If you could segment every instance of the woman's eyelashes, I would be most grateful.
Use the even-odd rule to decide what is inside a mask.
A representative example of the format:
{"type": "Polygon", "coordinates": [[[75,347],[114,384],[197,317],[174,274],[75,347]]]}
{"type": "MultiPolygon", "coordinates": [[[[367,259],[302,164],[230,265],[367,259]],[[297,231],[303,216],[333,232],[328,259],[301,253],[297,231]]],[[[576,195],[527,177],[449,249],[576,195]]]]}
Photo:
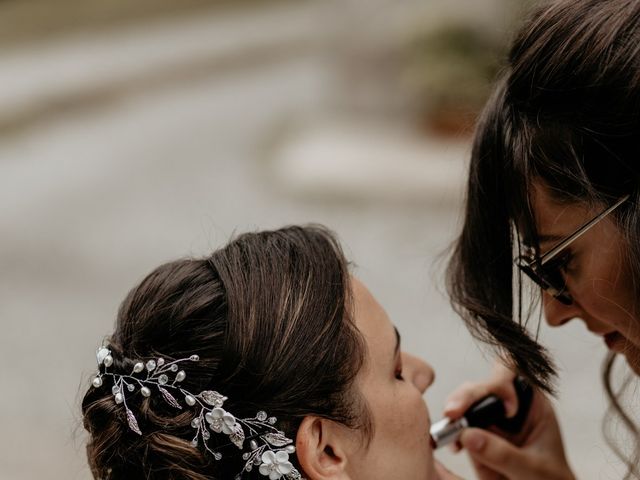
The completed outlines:
{"type": "Polygon", "coordinates": [[[570,269],[572,261],[574,257],[572,252],[569,249],[564,252],[552,263],[554,263],[553,267],[565,273],[567,273],[570,269]]]}

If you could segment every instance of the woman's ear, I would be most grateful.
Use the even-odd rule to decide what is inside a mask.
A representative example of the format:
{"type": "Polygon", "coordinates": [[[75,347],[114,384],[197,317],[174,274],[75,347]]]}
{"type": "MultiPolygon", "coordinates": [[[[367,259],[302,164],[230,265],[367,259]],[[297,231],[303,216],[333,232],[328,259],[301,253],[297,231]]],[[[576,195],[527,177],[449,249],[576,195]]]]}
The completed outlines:
{"type": "Polygon", "coordinates": [[[351,478],[347,472],[348,454],[351,441],[347,427],[326,419],[312,416],[308,416],[303,419],[296,436],[296,452],[298,460],[304,472],[304,477],[310,480],[346,480],[351,478]]]}

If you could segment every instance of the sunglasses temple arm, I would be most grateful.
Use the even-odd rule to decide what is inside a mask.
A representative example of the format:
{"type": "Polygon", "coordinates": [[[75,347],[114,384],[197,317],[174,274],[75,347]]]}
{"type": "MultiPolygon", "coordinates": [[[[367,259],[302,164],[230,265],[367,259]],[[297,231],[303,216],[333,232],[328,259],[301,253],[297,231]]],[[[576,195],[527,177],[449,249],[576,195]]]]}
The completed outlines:
{"type": "Polygon", "coordinates": [[[593,226],[609,214],[628,199],[631,195],[626,195],[619,200],[609,208],[581,227],[572,235],[561,242],[540,258],[541,265],[544,265],[553,258],[568,245],[584,234],[593,226]]]}

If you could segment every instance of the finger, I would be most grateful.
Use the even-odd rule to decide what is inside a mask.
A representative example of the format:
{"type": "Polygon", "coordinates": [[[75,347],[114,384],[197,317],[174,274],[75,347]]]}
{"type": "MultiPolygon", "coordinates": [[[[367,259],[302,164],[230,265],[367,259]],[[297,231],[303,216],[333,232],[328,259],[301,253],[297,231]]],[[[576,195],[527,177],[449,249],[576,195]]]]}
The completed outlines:
{"type": "Polygon", "coordinates": [[[511,381],[516,377],[515,373],[513,369],[506,366],[505,360],[498,360],[493,364],[492,371],[491,379],[495,381],[511,381]]]}
{"type": "Polygon", "coordinates": [[[518,410],[518,400],[516,391],[513,383],[516,376],[515,372],[507,367],[504,363],[496,362],[493,367],[491,378],[489,382],[491,391],[503,400],[507,417],[511,417],[515,416],[518,410]]]}
{"type": "Polygon", "coordinates": [[[463,446],[468,452],[474,462],[479,466],[481,470],[488,470],[509,478],[525,479],[526,478],[537,478],[531,475],[535,473],[531,467],[529,458],[522,450],[500,437],[489,432],[479,429],[471,428],[464,431],[460,437],[460,441],[463,446]]]}
{"type": "Polygon", "coordinates": [[[461,417],[468,408],[475,402],[491,393],[489,383],[473,382],[465,382],[453,391],[446,399],[444,409],[444,415],[453,419],[461,417]]]}
{"type": "Polygon", "coordinates": [[[462,448],[462,447],[458,441],[456,441],[454,442],[449,444],[447,447],[453,454],[458,453],[462,448]]]}
{"type": "Polygon", "coordinates": [[[496,371],[489,381],[483,382],[467,382],[463,384],[451,393],[445,402],[444,415],[450,418],[460,418],[468,408],[478,400],[490,394],[496,394],[503,402],[507,417],[512,417],[517,413],[518,407],[518,400],[513,381],[515,374],[509,371],[496,371]]]}
{"type": "Polygon", "coordinates": [[[450,471],[440,463],[437,460],[435,463],[435,469],[438,476],[439,480],[463,480],[463,479],[450,471]]]}

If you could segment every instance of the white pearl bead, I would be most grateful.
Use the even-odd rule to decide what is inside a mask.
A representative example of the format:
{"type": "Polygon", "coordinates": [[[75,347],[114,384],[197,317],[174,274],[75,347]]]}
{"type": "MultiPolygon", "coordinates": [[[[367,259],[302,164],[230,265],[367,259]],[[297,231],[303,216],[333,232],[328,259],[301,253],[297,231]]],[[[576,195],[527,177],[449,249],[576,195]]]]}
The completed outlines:
{"type": "Polygon", "coordinates": [[[177,382],[181,382],[182,381],[186,378],[186,374],[185,371],[182,370],[178,372],[175,379],[177,382]]]}
{"type": "Polygon", "coordinates": [[[289,445],[285,447],[285,451],[290,454],[296,453],[295,452],[295,447],[293,445],[289,445]]]}
{"type": "Polygon", "coordinates": [[[112,365],[113,363],[113,359],[111,355],[107,355],[104,359],[103,362],[106,367],[108,367],[112,365]]]}
{"type": "Polygon", "coordinates": [[[118,405],[119,404],[123,403],[124,399],[124,395],[123,397],[122,393],[117,393],[115,396],[115,401],[118,405]]]}
{"type": "Polygon", "coordinates": [[[138,362],[134,365],[133,369],[134,373],[138,373],[142,371],[144,368],[144,363],[142,362],[138,362]]]}
{"type": "Polygon", "coordinates": [[[92,385],[96,388],[102,386],[103,382],[101,378],[99,377],[95,377],[92,381],[92,385]]]}
{"type": "Polygon", "coordinates": [[[188,395],[186,396],[185,397],[185,401],[187,404],[187,405],[191,406],[195,405],[196,401],[196,400],[193,396],[189,395],[188,395]]]}
{"type": "Polygon", "coordinates": [[[145,397],[149,397],[151,394],[151,390],[147,387],[146,386],[141,388],[141,394],[145,397]]]}

